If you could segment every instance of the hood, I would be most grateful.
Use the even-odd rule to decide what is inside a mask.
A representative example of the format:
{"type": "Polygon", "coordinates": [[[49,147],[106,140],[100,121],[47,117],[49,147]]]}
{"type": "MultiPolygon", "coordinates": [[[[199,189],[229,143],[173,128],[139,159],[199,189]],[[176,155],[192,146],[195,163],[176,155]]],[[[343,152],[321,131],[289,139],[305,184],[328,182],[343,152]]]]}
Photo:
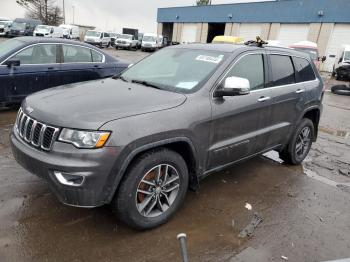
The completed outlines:
{"type": "Polygon", "coordinates": [[[181,105],[186,99],[185,95],[136,84],[129,83],[119,80],[110,78],[102,80],[98,80],[62,86],[45,90],[29,96],[25,99],[22,105],[22,110],[34,118],[45,123],[60,127],[67,127],[71,128],[96,130],[106,122],[136,115],[148,113],[172,108],[181,105]]]}
{"type": "Polygon", "coordinates": [[[133,41],[129,39],[119,38],[117,39],[123,41],[127,42],[131,42],[133,41]]]}

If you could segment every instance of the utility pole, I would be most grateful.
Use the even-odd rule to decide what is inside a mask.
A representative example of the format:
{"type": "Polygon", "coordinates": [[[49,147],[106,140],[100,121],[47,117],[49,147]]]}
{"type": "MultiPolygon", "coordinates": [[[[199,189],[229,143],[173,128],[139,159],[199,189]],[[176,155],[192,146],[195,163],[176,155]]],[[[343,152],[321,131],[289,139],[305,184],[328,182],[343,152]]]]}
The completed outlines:
{"type": "Polygon", "coordinates": [[[74,20],[75,16],[74,18],[75,14],[75,7],[76,6],[72,5],[73,11],[73,24],[75,24],[75,18],[74,20]]]}
{"type": "Polygon", "coordinates": [[[63,16],[64,24],[66,24],[65,13],[65,0],[63,0],[63,16]]]}

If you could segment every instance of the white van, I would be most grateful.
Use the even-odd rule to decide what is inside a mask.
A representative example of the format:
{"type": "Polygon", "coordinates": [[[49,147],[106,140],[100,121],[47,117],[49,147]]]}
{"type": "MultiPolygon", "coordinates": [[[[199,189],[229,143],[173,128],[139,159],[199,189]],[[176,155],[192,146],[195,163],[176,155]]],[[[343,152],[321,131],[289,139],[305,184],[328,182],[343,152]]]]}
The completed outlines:
{"type": "Polygon", "coordinates": [[[42,25],[37,25],[33,33],[33,36],[47,37],[52,38],[63,38],[63,29],[59,27],[54,26],[42,25]]]}
{"type": "Polygon", "coordinates": [[[9,33],[11,28],[12,22],[13,21],[5,20],[1,20],[0,18],[0,36],[7,36],[9,33]]]}
{"type": "Polygon", "coordinates": [[[111,44],[111,38],[109,34],[110,33],[100,31],[90,30],[88,31],[87,31],[84,38],[84,42],[87,43],[94,45],[96,45],[102,48],[104,46],[109,47],[111,44]]]}
{"type": "Polygon", "coordinates": [[[63,38],[71,39],[75,40],[79,40],[80,37],[79,32],[79,27],[74,25],[65,24],[61,24],[63,25],[58,26],[63,29],[63,38]]]}
{"type": "Polygon", "coordinates": [[[343,45],[335,58],[335,63],[333,69],[333,74],[332,74],[334,77],[335,75],[337,80],[346,77],[346,78],[350,78],[350,45],[343,45]]]}
{"type": "Polygon", "coordinates": [[[143,36],[141,45],[141,49],[142,51],[146,51],[148,50],[153,51],[163,47],[163,36],[152,33],[145,33],[143,36]]]}

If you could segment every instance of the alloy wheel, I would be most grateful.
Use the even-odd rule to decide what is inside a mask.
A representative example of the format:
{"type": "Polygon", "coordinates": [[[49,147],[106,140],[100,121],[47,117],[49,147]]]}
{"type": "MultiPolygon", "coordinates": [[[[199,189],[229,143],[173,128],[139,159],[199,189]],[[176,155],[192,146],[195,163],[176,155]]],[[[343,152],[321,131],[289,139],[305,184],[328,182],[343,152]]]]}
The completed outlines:
{"type": "Polygon", "coordinates": [[[303,128],[298,136],[295,148],[295,151],[298,158],[304,158],[305,154],[307,154],[308,151],[310,146],[311,146],[311,129],[307,126],[303,128]]]}
{"type": "Polygon", "coordinates": [[[172,166],[168,164],[161,164],[154,167],[147,172],[146,173],[141,180],[137,188],[135,200],[138,212],[143,216],[148,217],[155,217],[160,215],[167,211],[171,206],[174,202],[178,194],[180,186],[180,178],[177,170],[172,166]]]}

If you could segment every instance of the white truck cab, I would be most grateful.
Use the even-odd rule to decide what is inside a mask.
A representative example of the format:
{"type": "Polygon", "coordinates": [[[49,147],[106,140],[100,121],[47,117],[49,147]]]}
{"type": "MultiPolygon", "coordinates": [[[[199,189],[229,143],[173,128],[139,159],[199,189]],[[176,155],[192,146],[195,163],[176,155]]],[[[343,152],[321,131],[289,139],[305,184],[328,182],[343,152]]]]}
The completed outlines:
{"type": "Polygon", "coordinates": [[[65,24],[61,24],[63,25],[58,26],[63,29],[63,38],[71,39],[74,40],[78,40],[80,38],[79,31],[79,27],[74,25],[65,24]]]}
{"type": "Polygon", "coordinates": [[[47,37],[52,38],[63,38],[63,28],[58,27],[54,26],[42,25],[37,25],[33,33],[33,36],[47,37]]]}
{"type": "Polygon", "coordinates": [[[0,36],[5,36],[9,34],[11,28],[12,22],[13,21],[7,20],[0,20],[0,36]]]}
{"type": "Polygon", "coordinates": [[[87,43],[101,47],[101,48],[105,46],[105,47],[109,47],[111,44],[111,38],[109,33],[101,31],[100,31],[91,30],[87,31],[84,38],[84,42],[87,43]]]}
{"type": "Polygon", "coordinates": [[[340,79],[345,77],[349,78],[350,76],[350,45],[342,45],[342,46],[339,51],[335,58],[335,62],[333,70],[333,76],[336,76],[337,79],[340,79]]]}
{"type": "Polygon", "coordinates": [[[132,49],[137,50],[137,47],[138,41],[139,40],[135,39],[134,35],[128,34],[121,34],[118,38],[116,42],[116,49],[122,48],[123,49],[127,49],[131,50],[132,49]]]}
{"type": "Polygon", "coordinates": [[[163,47],[163,36],[152,33],[145,33],[142,40],[141,49],[143,51],[148,51],[146,50],[154,51],[163,47]]]}

